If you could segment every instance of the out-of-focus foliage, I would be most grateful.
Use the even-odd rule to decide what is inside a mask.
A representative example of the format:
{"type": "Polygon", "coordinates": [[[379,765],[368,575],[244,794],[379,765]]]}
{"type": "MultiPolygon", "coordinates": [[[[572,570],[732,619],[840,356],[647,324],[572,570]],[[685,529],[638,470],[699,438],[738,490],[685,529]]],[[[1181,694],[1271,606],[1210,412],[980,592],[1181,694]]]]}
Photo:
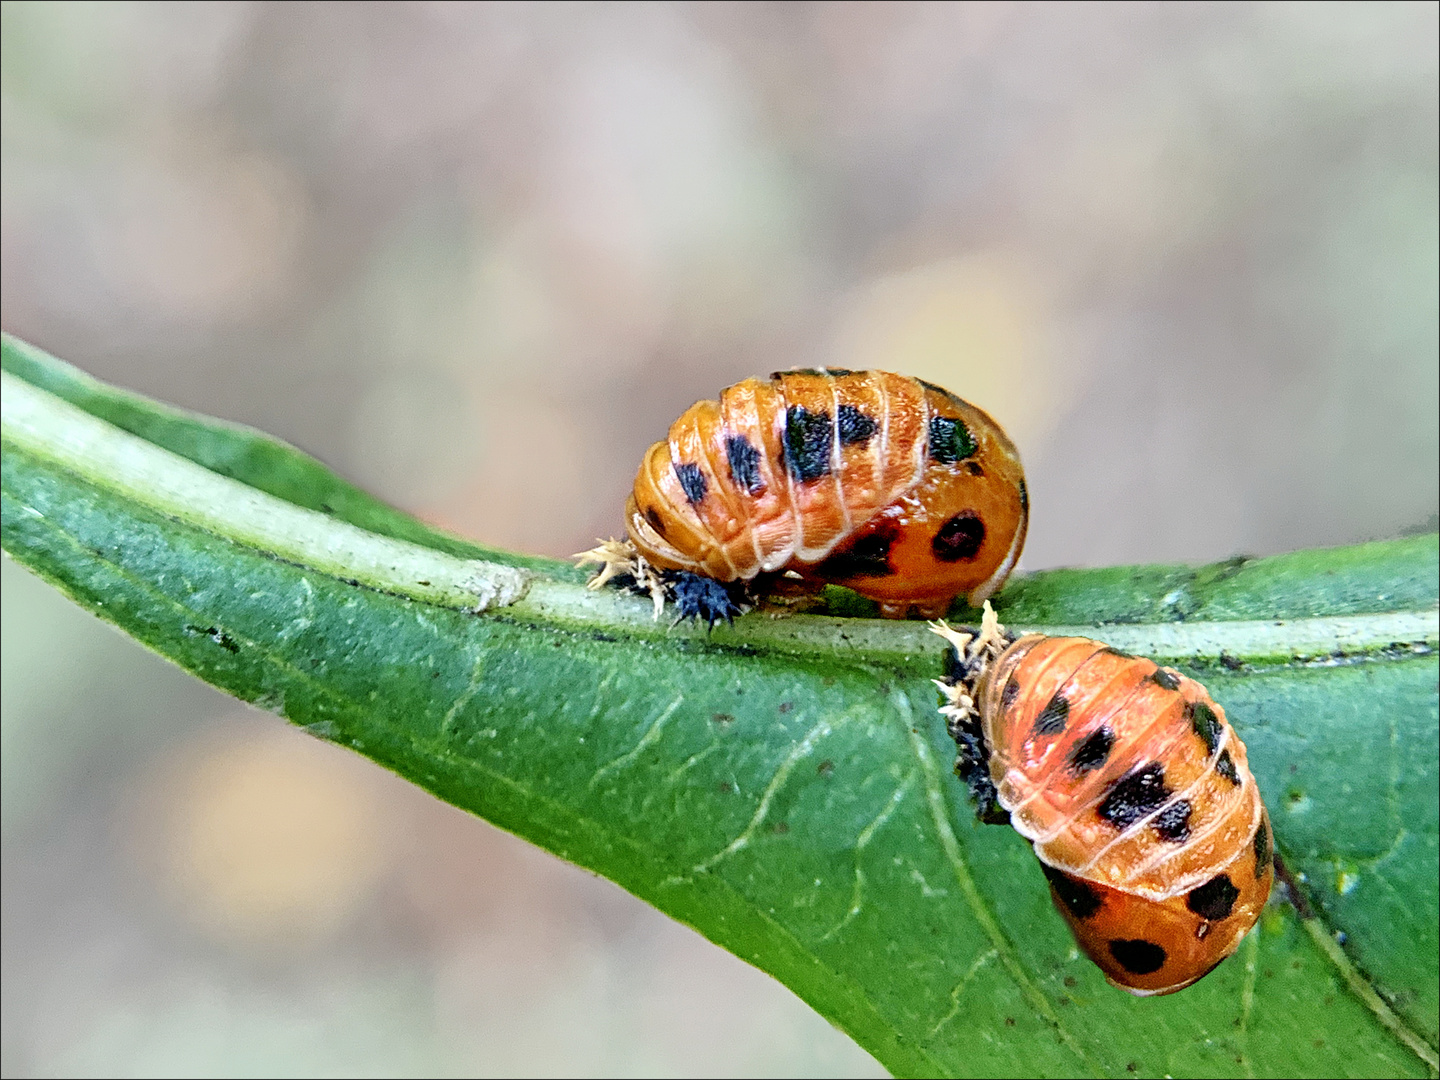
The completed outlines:
{"type": "MultiPolygon", "coordinates": [[[[1435,525],[1437,10],[1431,3],[1165,4],[475,4],[5,3],[0,4],[0,309],[5,327],[125,387],[281,434],[366,491],[482,544],[561,557],[614,533],[638,454],[690,403],[742,377],[796,364],[880,365],[930,378],[989,408],[1020,442],[1035,503],[1026,567],[1197,562],[1386,537],[1435,525]]],[[[10,1072],[516,1073],[846,1074],[878,1067],[777,985],[604,883],[230,701],[88,619],[10,562],[3,567],[3,977],[3,1067],[10,1072]],[[327,830],[305,808],[318,790],[332,792],[327,830]]]]}

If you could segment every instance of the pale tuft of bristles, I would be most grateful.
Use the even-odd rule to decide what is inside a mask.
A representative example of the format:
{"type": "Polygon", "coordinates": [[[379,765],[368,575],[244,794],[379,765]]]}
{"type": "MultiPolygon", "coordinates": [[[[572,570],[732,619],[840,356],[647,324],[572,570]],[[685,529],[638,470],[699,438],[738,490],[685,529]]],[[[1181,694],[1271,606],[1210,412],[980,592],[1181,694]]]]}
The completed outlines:
{"type": "Polygon", "coordinates": [[[969,671],[964,678],[953,681],[946,679],[933,680],[947,700],[939,709],[940,713],[955,724],[962,724],[979,713],[973,695],[989,667],[1008,647],[1009,639],[988,599],[984,603],[981,628],[978,635],[953,628],[943,620],[930,622],[929,629],[950,644],[969,671]]]}
{"type": "Polygon", "coordinates": [[[587,589],[597,590],[616,577],[628,575],[634,579],[637,591],[648,593],[654,604],[654,619],[658,622],[665,603],[665,587],[659,575],[629,540],[597,539],[598,547],[575,555],[579,566],[597,564],[601,567],[587,583],[587,589]]]}

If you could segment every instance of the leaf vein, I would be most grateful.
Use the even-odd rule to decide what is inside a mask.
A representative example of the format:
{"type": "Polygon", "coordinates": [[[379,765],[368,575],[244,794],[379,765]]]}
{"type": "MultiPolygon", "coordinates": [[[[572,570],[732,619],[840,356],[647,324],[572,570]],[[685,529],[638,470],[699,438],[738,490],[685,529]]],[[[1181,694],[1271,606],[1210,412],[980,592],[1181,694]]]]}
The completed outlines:
{"type": "Polygon", "coordinates": [[[599,767],[589,782],[588,788],[593,791],[604,776],[623,768],[634,761],[650,746],[660,739],[665,726],[683,703],[684,699],[683,694],[678,696],[657,716],[633,748],[599,767]]]}
{"type": "Polygon", "coordinates": [[[692,874],[706,873],[717,863],[747,846],[767,816],[771,802],[798,763],[812,753],[816,742],[830,733],[831,727],[828,721],[820,720],[799,743],[795,744],[777,769],[762,795],[754,815],[744,830],[733,840],[718,852],[692,868],[692,874]]]}
{"type": "Polygon", "coordinates": [[[862,910],[865,879],[861,858],[865,848],[878,830],[885,824],[908,795],[914,783],[915,773],[909,773],[900,787],[891,795],[874,819],[865,826],[858,835],[853,849],[855,878],[850,905],[846,913],[836,925],[819,939],[822,943],[839,934],[862,910]]]}
{"type": "Polygon", "coordinates": [[[933,1038],[959,1013],[962,993],[973,978],[980,970],[999,955],[994,947],[979,954],[961,979],[951,991],[952,1007],[929,1032],[929,1037],[933,1038]]]}
{"type": "Polygon", "coordinates": [[[1006,970],[1035,1009],[1056,1031],[1067,1047],[1097,1076],[1104,1072],[1064,1024],[1049,1000],[1029,976],[975,884],[949,819],[949,809],[941,784],[941,777],[932,752],[925,737],[913,724],[913,710],[907,694],[897,689],[891,695],[891,700],[909,735],[912,750],[920,765],[924,779],[926,794],[936,832],[962,894],[980,926],[990,939],[1006,970]]]}
{"type": "Polygon", "coordinates": [[[484,652],[477,652],[468,683],[444,715],[440,727],[441,732],[448,732],[455,718],[473,699],[479,691],[484,676],[484,652]]]}

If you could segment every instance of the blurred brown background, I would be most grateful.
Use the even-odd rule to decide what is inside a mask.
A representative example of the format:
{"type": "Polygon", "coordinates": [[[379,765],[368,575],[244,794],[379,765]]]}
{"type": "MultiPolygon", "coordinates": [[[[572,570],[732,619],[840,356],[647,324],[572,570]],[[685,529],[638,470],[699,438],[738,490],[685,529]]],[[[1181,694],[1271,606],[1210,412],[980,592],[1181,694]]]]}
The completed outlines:
{"type": "MultiPolygon", "coordinates": [[[[61,4],[3,3],[3,326],[110,381],[279,434],[403,507],[485,542],[564,556],[614,532],[639,453],[687,404],[745,376],[794,365],[886,366],[943,383],[996,414],[1024,451],[1035,510],[1024,566],[1205,559],[1383,537],[1436,522],[1437,472],[1437,12],[1436,4],[61,4]]],[[[5,1075],[878,1074],[878,1066],[779,986],[622,893],[196,683],[89,618],[7,561],[3,579],[3,1071],[5,1075]]]]}

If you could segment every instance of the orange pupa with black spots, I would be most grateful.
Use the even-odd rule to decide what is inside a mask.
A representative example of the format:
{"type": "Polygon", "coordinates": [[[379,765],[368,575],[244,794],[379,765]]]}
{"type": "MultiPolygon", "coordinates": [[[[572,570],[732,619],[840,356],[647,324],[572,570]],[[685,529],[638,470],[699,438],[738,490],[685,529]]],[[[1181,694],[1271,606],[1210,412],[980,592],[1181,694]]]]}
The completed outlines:
{"type": "Polygon", "coordinates": [[[761,574],[793,570],[809,582],[841,584],[878,602],[885,617],[941,614],[958,594],[977,605],[1000,587],[1020,556],[1028,520],[1028,499],[1019,455],[1001,427],[986,413],[949,392],[917,379],[885,372],[812,369],[776,373],[767,380],[747,379],[686,410],[644,455],[626,510],[627,534],[640,553],[656,568],[694,572],[723,582],[748,581],[761,574]]]}
{"type": "Polygon", "coordinates": [[[1204,686],[1177,672],[1088,639],[1028,635],[1009,644],[971,686],[970,708],[957,709],[953,678],[949,715],[971,713],[971,724],[950,725],[962,749],[959,767],[988,765],[989,790],[1015,829],[1032,842],[1057,907],[1083,950],[1115,986],[1141,996],[1171,993],[1192,984],[1230,955],[1257,920],[1273,886],[1273,834],[1242,742],[1204,686]]]}

